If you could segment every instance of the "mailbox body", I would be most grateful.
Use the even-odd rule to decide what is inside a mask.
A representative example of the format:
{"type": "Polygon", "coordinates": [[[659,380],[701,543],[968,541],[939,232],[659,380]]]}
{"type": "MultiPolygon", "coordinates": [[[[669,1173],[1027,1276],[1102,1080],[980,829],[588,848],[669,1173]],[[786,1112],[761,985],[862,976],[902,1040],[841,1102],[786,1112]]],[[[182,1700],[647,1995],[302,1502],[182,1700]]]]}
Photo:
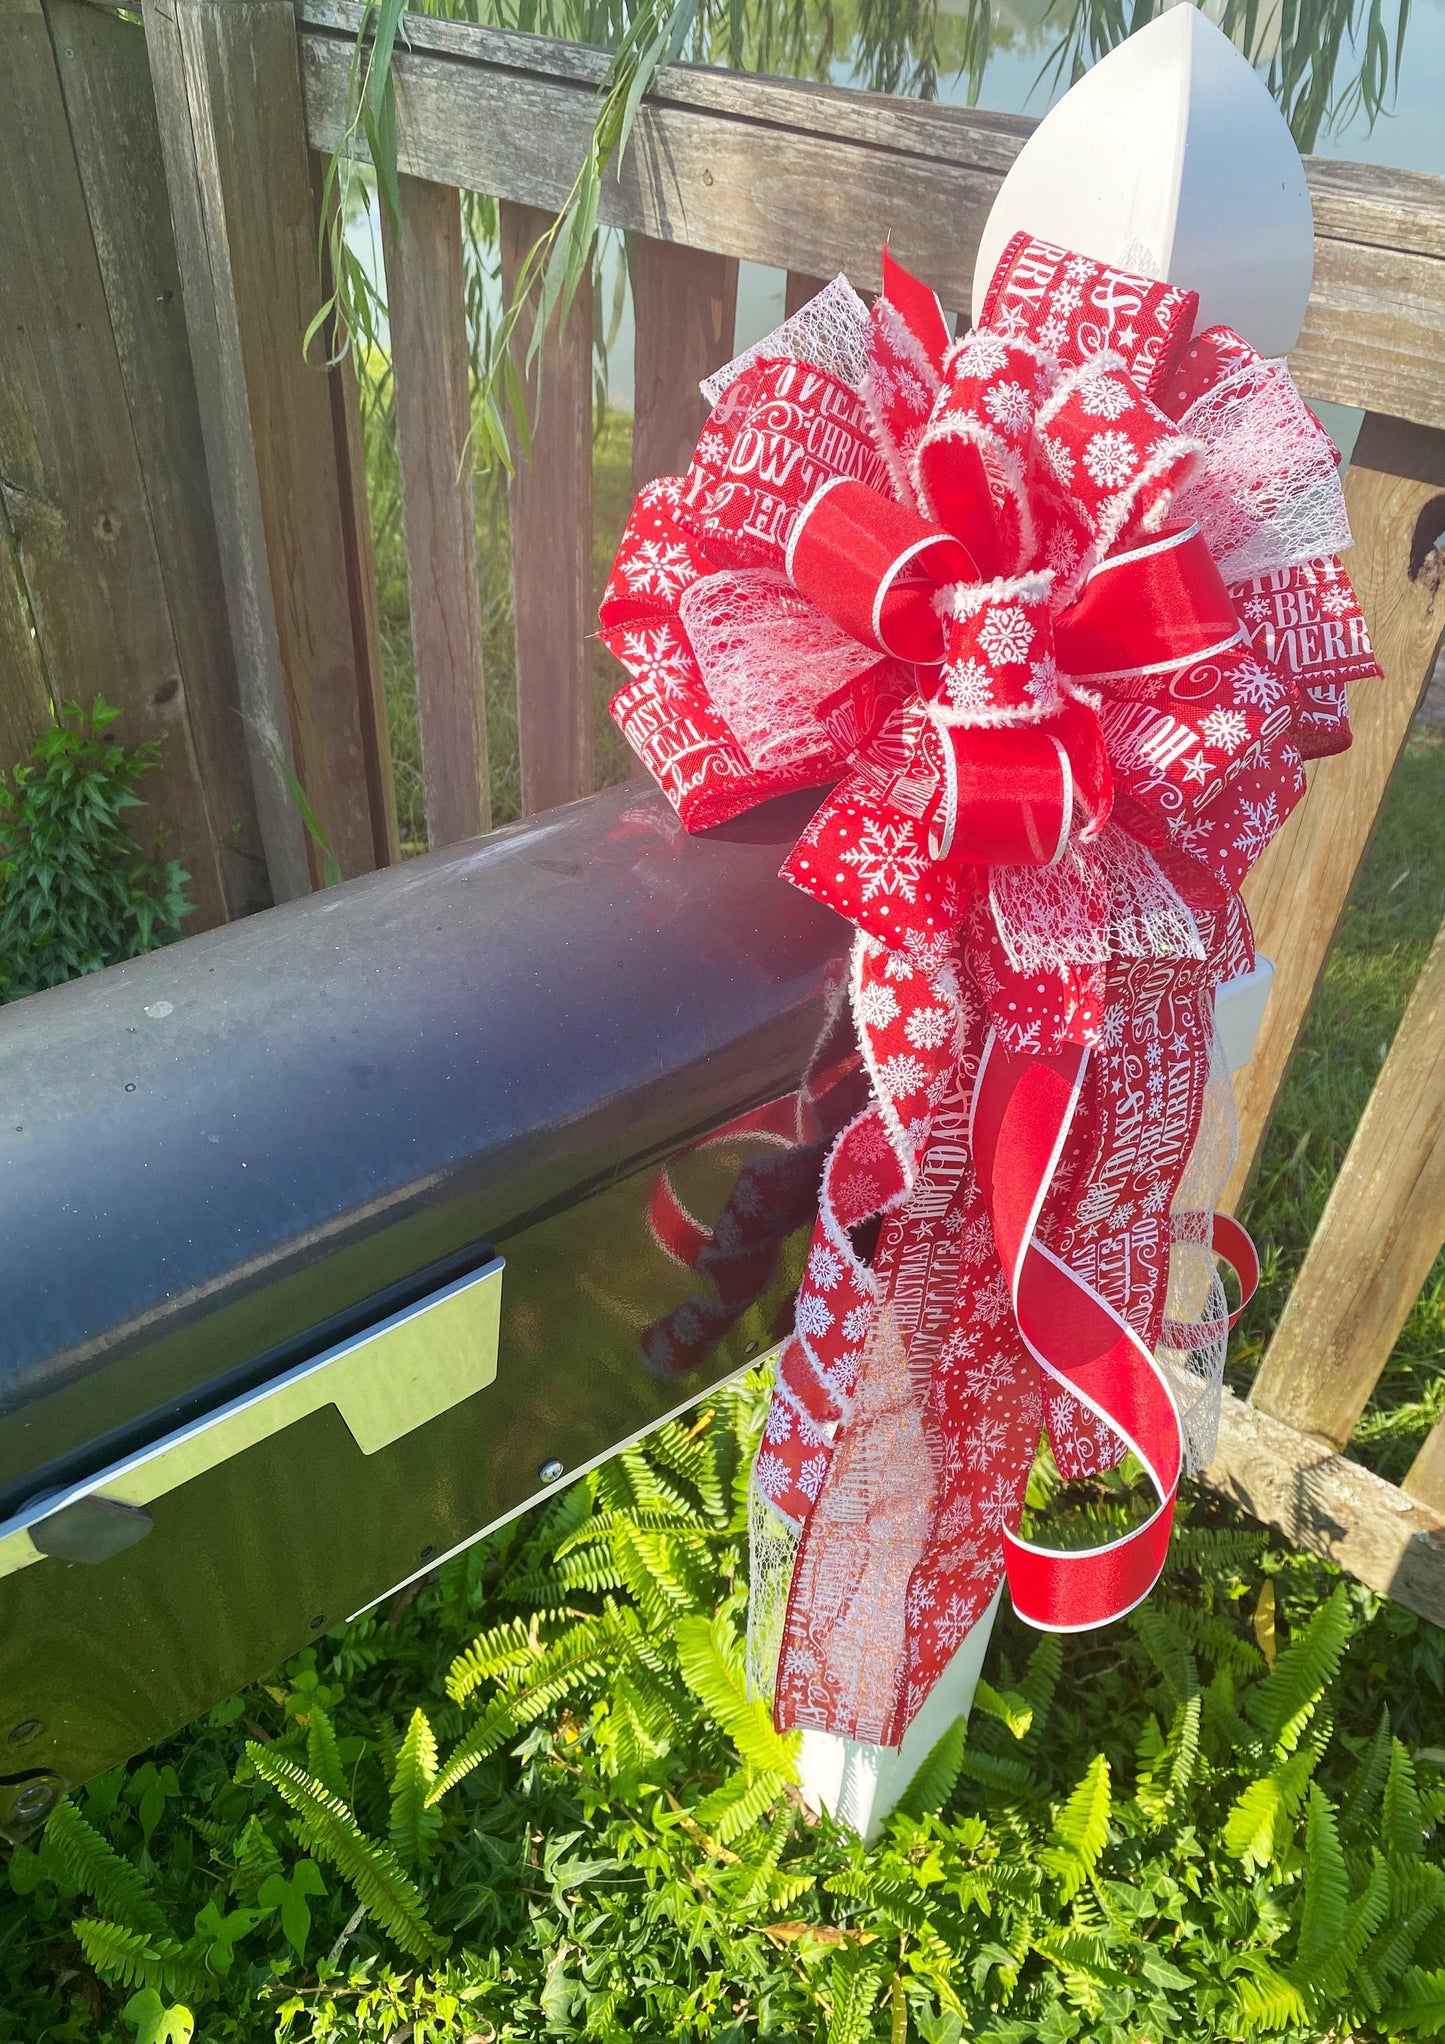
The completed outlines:
{"type": "Polygon", "coordinates": [[[778,803],[724,832],[688,839],[657,795],[632,786],[323,893],[18,1004],[0,1014],[0,1297],[0,1827],[18,1833],[60,1792],[150,1744],[538,1496],[555,1466],[575,1474],[755,1359],[786,1333],[827,1141],[865,1093],[839,998],[849,931],[775,877],[809,802],[778,803]],[[682,1259],[655,1226],[659,1185],[700,1222],[705,1253],[682,1259]],[[804,1088],[793,1138],[718,1133],[804,1088]]]}

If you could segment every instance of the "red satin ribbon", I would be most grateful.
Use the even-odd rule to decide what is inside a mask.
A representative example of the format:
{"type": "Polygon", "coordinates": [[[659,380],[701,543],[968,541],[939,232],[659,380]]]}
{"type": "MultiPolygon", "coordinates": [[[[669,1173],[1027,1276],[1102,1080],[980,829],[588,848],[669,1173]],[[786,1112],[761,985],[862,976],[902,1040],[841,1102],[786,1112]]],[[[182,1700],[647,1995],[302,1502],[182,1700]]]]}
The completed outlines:
{"type": "Polygon", "coordinates": [[[1068,675],[1085,682],[1108,677],[1172,672],[1240,641],[1240,620],[1215,561],[1197,526],[1188,526],[1108,557],[1095,568],[1078,599],[1056,622],[1056,643],[1061,666],[1068,675]]]}
{"type": "Polygon", "coordinates": [[[974,560],[958,541],[905,506],[858,481],[836,478],[817,492],[797,515],[786,554],[786,568],[795,586],[856,640],[897,658],[933,666],[943,655],[943,630],[932,600],[938,587],[976,579],[974,560]]]}

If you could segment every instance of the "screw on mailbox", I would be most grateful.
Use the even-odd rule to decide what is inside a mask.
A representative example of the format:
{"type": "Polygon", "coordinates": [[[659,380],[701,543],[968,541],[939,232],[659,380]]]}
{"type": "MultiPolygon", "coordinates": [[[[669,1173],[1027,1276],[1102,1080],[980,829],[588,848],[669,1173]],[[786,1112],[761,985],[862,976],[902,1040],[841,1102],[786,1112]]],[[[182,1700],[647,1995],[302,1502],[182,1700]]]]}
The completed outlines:
{"type": "Polygon", "coordinates": [[[8,1735],[8,1743],[13,1746],[22,1745],[34,1739],[40,1732],[42,1728],[41,1720],[36,1717],[29,1717],[18,1722],[12,1727],[8,1735]]]}
{"type": "Polygon", "coordinates": [[[545,1484],[552,1484],[559,1480],[565,1471],[565,1464],[560,1458],[552,1457],[543,1461],[538,1470],[538,1480],[545,1484]]]}

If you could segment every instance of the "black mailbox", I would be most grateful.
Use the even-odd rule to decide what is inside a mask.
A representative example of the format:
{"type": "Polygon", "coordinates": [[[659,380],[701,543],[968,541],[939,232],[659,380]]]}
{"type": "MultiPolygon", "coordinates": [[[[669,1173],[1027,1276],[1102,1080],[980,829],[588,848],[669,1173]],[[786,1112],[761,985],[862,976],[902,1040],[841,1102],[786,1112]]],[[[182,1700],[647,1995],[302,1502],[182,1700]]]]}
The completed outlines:
{"type": "Polygon", "coordinates": [[[0,1412],[0,1829],[21,1833],[65,1790],[148,1744],[658,1421],[767,1350],[787,1331],[827,1140],[866,1096],[841,997],[847,928],[776,879],[809,805],[790,800],[700,840],[685,837],[659,796],[632,786],[287,906],[18,1004],[0,1014],[0,1412]],[[659,1201],[687,1219],[689,1248],[658,1229],[659,1201]]]}

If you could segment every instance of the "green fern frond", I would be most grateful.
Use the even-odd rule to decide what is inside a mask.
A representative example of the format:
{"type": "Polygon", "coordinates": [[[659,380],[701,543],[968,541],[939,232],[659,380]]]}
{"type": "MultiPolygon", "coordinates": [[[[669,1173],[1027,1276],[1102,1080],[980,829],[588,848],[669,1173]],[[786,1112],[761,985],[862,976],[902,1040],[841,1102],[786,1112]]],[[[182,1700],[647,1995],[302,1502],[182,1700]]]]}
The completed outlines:
{"type": "Polygon", "coordinates": [[[780,1735],[774,1728],[768,1707],[761,1699],[748,1697],[740,1644],[723,1621],[693,1616],[681,1619],[675,1627],[674,1638],[679,1667],[685,1682],[745,1761],[759,1770],[790,1776],[794,1772],[798,1734],[780,1735]]]}
{"type": "Polygon", "coordinates": [[[1349,1886],[1334,1808],[1315,1782],[1310,1783],[1308,1795],[1303,1902],[1296,1962],[1301,1969],[1313,1968],[1334,1950],[1346,1927],[1349,1902],[1349,1886]]]}
{"type": "Polygon", "coordinates": [[[67,1796],[56,1805],[45,1825],[44,1850],[53,1854],[74,1888],[92,1897],[106,1918],[135,1931],[163,1939],[167,1931],[167,1922],[141,1871],[118,1853],[67,1796]]]}
{"type": "Polygon", "coordinates": [[[194,1977],[193,1970],[187,1966],[184,1946],[167,1937],[150,1935],[103,1918],[78,1918],[72,1928],[89,1964],[100,1978],[114,1985],[133,1988],[150,1987],[165,1991],[186,1987],[194,1977]]]}
{"type": "Polygon", "coordinates": [[[1303,1631],[1286,1648],[1267,1677],[1252,1689],[1245,1701],[1246,1713],[1268,1746],[1281,1756],[1294,1751],[1325,1693],[1335,1678],[1353,1624],[1349,1596],[1345,1583],[1340,1583],[1327,1601],[1317,1609],[1303,1631]]]}
{"type": "Polygon", "coordinates": [[[867,2044],[872,2028],[871,2018],[878,1999],[882,1978],[879,1969],[840,1958],[834,1960],[830,1973],[831,2009],[825,2044],[867,2044]]]}
{"type": "Polygon", "coordinates": [[[1390,1712],[1387,1704],[1382,1707],[1380,1722],[1352,1779],[1341,1814],[1342,1827],[1347,1834],[1360,1830],[1369,1819],[1382,1792],[1389,1772],[1392,1745],[1390,1712]]]}
{"type": "Polygon", "coordinates": [[[1174,1621],[1173,1615],[1164,1604],[1157,1607],[1147,1602],[1137,1607],[1130,1617],[1130,1622],[1164,1681],[1171,1702],[1177,1706],[1195,1695],[1199,1687],[1197,1666],[1190,1645],[1174,1621]]]}
{"type": "Polygon", "coordinates": [[[421,1895],[398,1862],[390,1847],[365,1836],[348,1806],[283,1753],[251,1741],[246,1750],[251,1766],[288,1802],[313,1853],[334,1865],[354,1890],[359,1902],[407,1953],[428,1961],[440,1956],[443,1946],[427,1919],[421,1895]]]}
{"type": "Polygon", "coordinates": [[[961,1770],[967,1735],[967,1720],[960,1718],[947,1728],[932,1748],[910,1782],[897,1807],[903,1814],[916,1818],[941,1811],[954,1789],[961,1770]]]}
{"type": "Polygon", "coordinates": [[[1111,1811],[1111,1780],[1107,1757],[1101,1752],[1094,1757],[1076,1788],[1056,1815],[1053,1829],[1062,1849],[1040,1857],[1058,1877],[1061,1900],[1069,1901],[1091,1876],[1108,1841],[1111,1811]]]}
{"type": "MultiPolygon", "coordinates": [[[[452,1661],[446,1679],[447,1693],[454,1702],[464,1702],[482,1683],[538,1661],[544,1650],[538,1629],[558,1613],[546,1611],[534,1613],[531,1619],[513,1618],[489,1629],[452,1661]]],[[[575,1613],[564,1613],[569,1622],[575,1620],[575,1613]]]]}
{"type": "Polygon", "coordinates": [[[731,1773],[720,1786],[699,1802],[689,1814],[718,1844],[731,1845],[753,1829],[786,1791],[790,1777],[785,1771],[744,1766],[731,1773]]]}
{"type": "Polygon", "coordinates": [[[1418,1857],[1421,1849],[1423,1818],[1413,1762],[1406,1748],[1398,1739],[1392,1739],[1389,1767],[1382,1798],[1380,1818],[1381,1842],[1386,1851],[1402,1859],[1418,1857]]]}
{"type": "Polygon", "coordinates": [[[1401,1981],[1396,1998],[1385,2014],[1385,2024],[1391,2034],[1420,2038],[1437,2038],[1445,2035],[1445,1969],[1426,1971],[1412,1966],[1401,1981]]]}
{"type": "Polygon", "coordinates": [[[1290,1825],[1305,1797],[1317,1759],[1316,1749],[1306,1746],[1266,1776],[1251,1782],[1235,1801],[1226,1820],[1224,1836],[1226,1851],[1263,1869],[1280,1856],[1288,1836],[1290,1825]]]}
{"type": "Polygon", "coordinates": [[[436,1738],[424,1709],[415,1708],[397,1755],[391,1778],[389,1834],[392,1847],[402,1865],[411,1870],[423,1869],[431,1857],[435,1838],[443,1822],[442,1813],[429,1805],[428,1799],[438,1771],[436,1738]]]}
{"type": "Polygon", "coordinates": [[[275,1845],[258,1816],[253,1813],[237,1838],[234,1849],[237,1867],[247,1887],[254,1892],[270,1875],[283,1873],[283,1862],[275,1845]]]}
{"type": "Polygon", "coordinates": [[[525,1679],[492,1699],[449,1757],[433,1785],[428,1800],[434,1804],[479,1763],[501,1747],[525,1725],[537,1721],[594,1676],[628,1662],[639,1631],[636,1612],[610,1604],[602,1612],[580,1621],[545,1649],[525,1673],[525,1679]]]}
{"type": "Polygon", "coordinates": [[[1039,1793],[1039,1784],[1036,1776],[1026,1761],[1012,1756],[992,1754],[966,1746],[959,1772],[986,1789],[1012,1799],[1030,1797],[1039,1793]]]}
{"type": "Polygon", "coordinates": [[[1263,1961],[1259,1961],[1252,1972],[1242,1981],[1238,1997],[1238,2006],[1245,2028],[1257,2031],[1279,2031],[1308,2021],[1308,2009],[1304,1996],[1296,1985],[1263,1961]]]}
{"type": "Polygon", "coordinates": [[[312,1702],[307,1712],[306,1751],[308,1772],[332,1795],[343,1801],[348,1800],[349,1790],[334,1731],[329,1715],[321,1705],[312,1702]]]}

